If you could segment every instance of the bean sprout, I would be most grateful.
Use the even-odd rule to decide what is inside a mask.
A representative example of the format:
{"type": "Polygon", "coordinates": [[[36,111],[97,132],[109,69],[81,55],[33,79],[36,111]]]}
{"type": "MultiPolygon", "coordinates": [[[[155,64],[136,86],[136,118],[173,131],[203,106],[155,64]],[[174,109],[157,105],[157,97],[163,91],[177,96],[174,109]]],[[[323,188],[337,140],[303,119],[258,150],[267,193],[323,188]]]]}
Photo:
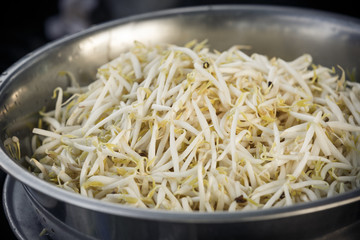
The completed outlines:
{"type": "MultiPolygon", "coordinates": [[[[138,42],[128,51],[98,69],[96,80],[87,87],[79,87],[76,82],[67,89],[55,88],[56,105],[54,110],[42,114],[43,123],[48,129],[34,128],[33,155],[27,159],[36,175],[65,189],[104,201],[125,204],[143,208],[151,208],[181,211],[230,211],[256,209],[285,206],[335,195],[360,187],[360,103],[359,94],[360,84],[344,81],[344,74],[337,76],[333,69],[311,63],[313,58],[307,54],[290,61],[257,54],[247,55],[240,46],[234,46],[223,52],[211,51],[205,42],[192,41],[184,46],[166,45],[146,46],[138,42]],[[70,91],[71,99],[64,102],[70,91]]],[[[20,158],[17,138],[6,142],[14,157],[20,158]]]]}

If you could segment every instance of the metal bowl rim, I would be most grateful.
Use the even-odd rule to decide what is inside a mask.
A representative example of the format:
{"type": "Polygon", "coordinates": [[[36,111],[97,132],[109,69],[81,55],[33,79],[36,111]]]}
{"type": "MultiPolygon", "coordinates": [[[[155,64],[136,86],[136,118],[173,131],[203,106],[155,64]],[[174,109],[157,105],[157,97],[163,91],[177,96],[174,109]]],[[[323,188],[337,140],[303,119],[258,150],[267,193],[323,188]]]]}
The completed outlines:
{"type": "MultiPolygon", "coordinates": [[[[66,191],[42,180],[30,173],[10,159],[1,146],[0,155],[0,166],[6,172],[22,183],[26,191],[30,195],[37,195],[36,191],[52,197],[56,199],[76,206],[94,211],[113,215],[152,220],[191,223],[217,223],[249,221],[261,221],[295,216],[301,214],[306,214],[318,211],[324,211],[331,208],[353,203],[360,200],[360,189],[353,190],[339,195],[311,202],[303,203],[299,203],[291,206],[258,210],[229,212],[195,212],[189,213],[155,209],[142,209],[124,205],[103,202],[66,191]]],[[[332,21],[341,26],[354,27],[352,30],[360,31],[360,20],[356,18],[340,14],[319,10],[285,6],[257,5],[211,5],[170,9],[141,14],[114,20],[93,26],[83,31],[58,39],[43,46],[28,54],[16,62],[5,71],[0,77],[0,95],[5,87],[6,88],[7,83],[16,78],[16,74],[22,71],[22,68],[30,66],[36,59],[52,49],[59,47],[63,44],[77,39],[86,37],[99,31],[105,31],[115,26],[133,22],[150,20],[182,14],[183,15],[189,14],[233,11],[259,11],[274,14],[293,14],[314,20],[321,20],[332,21]]]]}

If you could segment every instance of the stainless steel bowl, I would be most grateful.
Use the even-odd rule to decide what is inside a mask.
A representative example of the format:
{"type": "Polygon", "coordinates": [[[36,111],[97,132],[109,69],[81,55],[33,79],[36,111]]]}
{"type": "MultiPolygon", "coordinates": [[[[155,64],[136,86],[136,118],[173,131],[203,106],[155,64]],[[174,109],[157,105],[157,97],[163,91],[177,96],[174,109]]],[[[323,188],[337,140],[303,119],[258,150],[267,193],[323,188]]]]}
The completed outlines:
{"type": "Polygon", "coordinates": [[[0,163],[2,169],[22,183],[30,200],[51,236],[56,239],[56,234],[51,231],[53,224],[64,225],[68,232],[74,232],[79,239],[219,239],[259,238],[270,237],[298,239],[318,237],[341,228],[360,219],[360,190],[356,190],[334,197],[287,207],[253,211],[227,213],[223,212],[209,213],[183,213],[170,211],[142,209],[102,202],[67,192],[37,178],[28,171],[22,162],[10,158],[5,150],[3,142],[7,137],[15,135],[22,140],[23,154],[29,154],[29,137],[31,133],[31,126],[36,123],[37,113],[44,105],[50,106],[54,104],[49,100],[55,87],[68,85],[67,76],[58,76],[59,71],[71,71],[84,85],[93,80],[97,67],[113,58],[130,46],[134,40],[152,44],[162,42],[182,44],[193,39],[208,39],[212,48],[224,50],[234,44],[252,45],[251,51],[290,60],[304,53],[310,53],[316,63],[328,66],[340,65],[349,72],[360,68],[360,20],[319,11],[283,7],[235,5],[232,6],[210,6],[170,10],[140,15],[108,22],[51,43],[29,54],[10,67],[0,78],[0,112],[1,140],[0,163]]]}

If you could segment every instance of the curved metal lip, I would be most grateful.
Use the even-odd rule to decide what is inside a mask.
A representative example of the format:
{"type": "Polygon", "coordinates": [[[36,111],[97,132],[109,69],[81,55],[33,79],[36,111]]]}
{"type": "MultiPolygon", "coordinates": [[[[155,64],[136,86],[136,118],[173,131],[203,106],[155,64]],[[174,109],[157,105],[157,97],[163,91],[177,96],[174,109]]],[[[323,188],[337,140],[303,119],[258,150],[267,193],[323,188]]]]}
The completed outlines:
{"type": "MultiPolygon", "coordinates": [[[[82,208],[101,213],[147,220],[166,221],[186,223],[227,223],[270,220],[281,218],[294,217],[299,215],[322,211],[332,208],[338,207],[360,201],[360,189],[353,190],[339,195],[310,202],[304,203],[300,203],[290,206],[276,208],[230,212],[190,212],[192,213],[155,209],[142,209],[124,205],[104,202],[98,200],[85,197],[79,194],[75,194],[59,188],[49,183],[44,181],[27,171],[12,160],[1,147],[0,154],[0,167],[23,184],[28,194],[33,194],[33,189],[60,201],[82,208]]],[[[5,71],[0,77],[0,95],[7,82],[12,80],[18,71],[25,67],[30,66],[36,59],[52,49],[60,46],[64,43],[69,42],[78,38],[83,38],[99,31],[103,31],[115,26],[133,22],[151,20],[179,15],[217,13],[215,12],[257,11],[265,13],[288,15],[295,15],[300,17],[330,21],[348,29],[354,31],[360,31],[360,20],[356,18],[334,13],[319,10],[307,9],[297,7],[293,7],[262,5],[209,5],[205,6],[189,7],[171,9],[141,14],[119,19],[96,25],[78,33],[65,37],[47,44],[22,58],[5,71]]]]}

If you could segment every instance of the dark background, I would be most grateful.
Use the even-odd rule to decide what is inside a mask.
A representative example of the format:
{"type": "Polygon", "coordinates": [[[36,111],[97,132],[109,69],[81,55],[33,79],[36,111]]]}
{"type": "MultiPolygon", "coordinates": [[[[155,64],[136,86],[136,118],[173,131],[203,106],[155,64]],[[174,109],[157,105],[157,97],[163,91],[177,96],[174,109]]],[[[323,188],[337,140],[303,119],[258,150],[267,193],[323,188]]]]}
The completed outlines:
{"type": "MultiPolygon", "coordinates": [[[[297,1],[293,0],[283,1],[248,1],[234,0],[230,1],[202,0],[132,0],[128,1],[124,0],[68,0],[58,1],[54,0],[16,1],[17,0],[6,1],[2,0],[0,4],[1,9],[0,18],[0,73],[4,71],[15,62],[28,53],[38,48],[47,43],[63,36],[86,28],[94,24],[98,24],[107,21],[135,14],[169,8],[191,6],[195,5],[222,4],[260,4],[289,6],[316,9],[351,16],[356,18],[360,18],[360,14],[358,9],[354,4],[349,1],[297,1]]],[[[1,205],[0,212],[0,222],[2,239],[15,239],[9,227],[1,205]],[[10,237],[5,237],[8,233],[10,237]]],[[[2,194],[2,185],[5,178],[6,174],[0,170],[0,190],[2,194]]]]}
{"type": "MultiPolygon", "coordinates": [[[[83,6],[85,2],[94,2],[95,8],[87,13],[88,26],[117,18],[123,17],[134,14],[168,8],[189,6],[193,5],[216,4],[220,3],[225,4],[262,4],[283,5],[316,9],[334,12],[360,18],[358,7],[354,6],[354,0],[352,4],[348,0],[334,1],[322,1],[278,0],[258,1],[226,0],[222,1],[216,0],[90,0],[66,0],[62,1],[56,0],[52,0],[18,1],[14,0],[6,1],[2,0],[0,4],[1,9],[0,18],[1,29],[0,42],[0,72],[2,72],[8,67],[24,55],[48,42],[53,40],[57,37],[61,37],[61,34],[54,36],[49,36],[49,32],[45,27],[52,19],[64,17],[69,11],[65,12],[61,7],[63,2],[83,2],[83,6]]],[[[62,33],[67,34],[73,33],[69,27],[62,33]]],[[[81,9],[81,6],[75,4],[75,8],[81,9]]],[[[75,14],[84,14],[79,12],[74,10],[75,14]]]]}

